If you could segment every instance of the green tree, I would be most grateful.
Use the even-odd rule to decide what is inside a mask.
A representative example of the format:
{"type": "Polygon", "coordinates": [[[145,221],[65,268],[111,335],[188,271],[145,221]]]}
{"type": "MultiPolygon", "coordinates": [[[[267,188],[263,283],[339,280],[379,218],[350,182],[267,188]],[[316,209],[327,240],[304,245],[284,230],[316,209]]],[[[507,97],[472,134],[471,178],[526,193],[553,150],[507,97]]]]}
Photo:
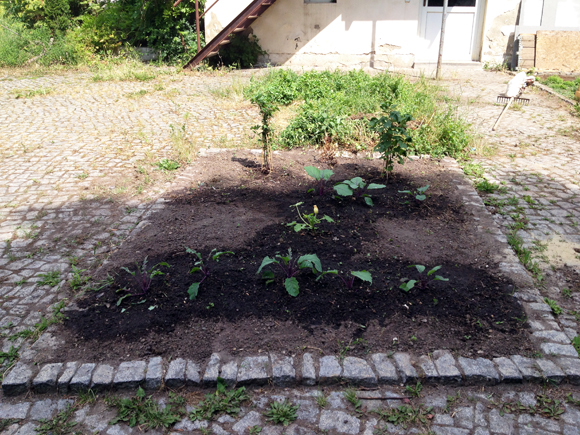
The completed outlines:
{"type": "Polygon", "coordinates": [[[70,19],[70,9],[68,0],[45,0],[44,13],[45,23],[54,36],[57,32],[63,32],[69,27],[70,19]]]}

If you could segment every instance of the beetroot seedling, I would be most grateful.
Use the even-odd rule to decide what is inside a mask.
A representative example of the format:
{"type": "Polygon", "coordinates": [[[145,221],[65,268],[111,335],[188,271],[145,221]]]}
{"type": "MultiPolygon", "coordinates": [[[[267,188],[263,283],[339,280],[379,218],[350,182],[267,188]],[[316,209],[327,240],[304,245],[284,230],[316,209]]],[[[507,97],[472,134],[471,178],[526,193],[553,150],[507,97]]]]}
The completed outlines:
{"type": "Polygon", "coordinates": [[[199,259],[194,263],[194,267],[188,272],[191,273],[201,272],[203,276],[200,282],[196,282],[190,285],[188,292],[190,300],[195,300],[198,294],[200,285],[205,279],[209,277],[214,266],[212,263],[217,263],[222,255],[235,253],[231,251],[216,252],[214,248],[209,254],[205,263],[204,262],[201,253],[198,252],[189,248],[186,248],[186,253],[193,254],[199,259]]]}
{"type": "Polygon", "coordinates": [[[159,267],[171,267],[167,262],[161,262],[156,264],[150,268],[147,268],[148,257],[146,256],[141,266],[140,264],[136,263],[136,269],[134,272],[126,267],[120,268],[133,276],[134,282],[139,286],[137,290],[126,289],[126,288],[120,290],[128,293],[119,298],[117,302],[118,307],[124,299],[130,296],[144,296],[149,290],[154,276],[163,275],[165,274],[159,270],[159,267]]]}
{"type": "Polygon", "coordinates": [[[426,289],[428,284],[433,281],[448,281],[450,280],[439,275],[437,275],[432,279],[428,278],[443,266],[437,266],[428,271],[424,276],[423,273],[425,270],[425,266],[421,265],[411,265],[410,267],[415,267],[420,275],[418,280],[409,280],[405,282],[399,286],[403,291],[408,292],[418,283],[418,286],[422,289],[426,289]]]}
{"type": "Polygon", "coordinates": [[[431,185],[427,185],[412,191],[411,190],[399,191],[399,193],[402,193],[415,196],[415,199],[420,202],[424,201],[426,199],[426,195],[424,194],[426,191],[430,186],[431,185]]]}
{"type": "Polygon", "coordinates": [[[342,275],[336,270],[331,270],[324,272],[319,275],[316,280],[320,280],[324,275],[328,274],[332,274],[338,276],[341,280],[346,289],[352,289],[354,285],[355,278],[359,278],[361,280],[372,284],[372,278],[371,273],[365,270],[361,271],[351,271],[350,276],[347,274],[342,275]]]}
{"type": "Polygon", "coordinates": [[[313,192],[322,197],[326,192],[333,190],[328,186],[328,181],[333,174],[332,170],[324,169],[326,170],[321,170],[313,166],[306,166],[304,168],[307,173],[317,181],[316,187],[308,190],[308,194],[309,193],[313,192]]]}
{"type": "MultiPolygon", "coordinates": [[[[291,249],[289,247],[287,256],[283,256],[276,254],[274,258],[266,256],[263,260],[257,272],[259,275],[263,268],[271,264],[277,264],[283,272],[285,276],[284,284],[285,288],[289,295],[296,297],[299,293],[299,284],[295,276],[303,269],[311,269],[313,273],[322,273],[322,268],[320,260],[315,254],[309,254],[301,256],[297,258],[293,258],[291,249]]],[[[275,278],[275,274],[271,271],[264,271],[261,278],[265,279],[267,284],[273,282],[275,278]]]]}
{"type": "Polygon", "coordinates": [[[299,206],[303,204],[303,201],[289,207],[296,207],[299,216],[303,223],[298,223],[295,221],[285,225],[293,227],[296,232],[302,231],[304,229],[314,231],[317,229],[317,225],[321,223],[323,219],[324,220],[331,223],[334,223],[334,220],[330,216],[325,215],[321,218],[317,217],[319,211],[317,206],[315,204],[313,209],[313,213],[309,214],[304,213],[302,214],[300,213],[299,206]]]}
{"type": "Polygon", "coordinates": [[[349,180],[345,180],[342,182],[335,185],[334,188],[338,195],[345,197],[351,196],[357,199],[362,197],[367,205],[371,207],[374,205],[371,196],[367,192],[368,190],[381,189],[386,187],[385,185],[372,183],[367,184],[361,177],[356,177],[349,180]]]}

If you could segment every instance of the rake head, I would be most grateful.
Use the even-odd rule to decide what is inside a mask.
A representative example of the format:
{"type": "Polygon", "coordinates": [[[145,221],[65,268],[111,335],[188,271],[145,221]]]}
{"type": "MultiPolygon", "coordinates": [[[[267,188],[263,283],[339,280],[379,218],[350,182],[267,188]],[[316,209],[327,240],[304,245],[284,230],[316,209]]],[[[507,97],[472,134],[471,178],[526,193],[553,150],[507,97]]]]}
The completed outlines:
{"type": "MultiPolygon", "coordinates": [[[[515,97],[511,97],[513,98],[513,103],[517,103],[523,105],[529,105],[530,100],[526,98],[515,97]]],[[[498,96],[497,99],[497,103],[506,104],[510,101],[510,97],[502,96],[498,96]]]]}

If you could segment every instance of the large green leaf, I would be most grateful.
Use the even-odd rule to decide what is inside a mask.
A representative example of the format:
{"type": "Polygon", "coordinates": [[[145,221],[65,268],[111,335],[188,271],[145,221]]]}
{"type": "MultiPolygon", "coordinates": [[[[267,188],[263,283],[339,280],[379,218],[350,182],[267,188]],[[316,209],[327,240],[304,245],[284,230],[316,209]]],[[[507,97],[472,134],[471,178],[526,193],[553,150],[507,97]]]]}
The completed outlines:
{"type": "Polygon", "coordinates": [[[327,270],[329,271],[322,272],[316,279],[316,281],[320,280],[324,275],[328,274],[332,274],[336,275],[338,274],[338,270],[327,270]]]}
{"type": "Polygon", "coordinates": [[[267,256],[263,259],[263,260],[257,272],[257,274],[259,274],[263,267],[273,263],[278,263],[278,261],[274,259],[267,256]]]}
{"type": "Polygon", "coordinates": [[[297,263],[300,268],[309,268],[313,269],[313,272],[322,272],[322,268],[320,259],[318,258],[316,254],[309,254],[300,256],[297,263]]]}
{"type": "Polygon", "coordinates": [[[226,254],[234,254],[234,252],[230,251],[225,251],[223,252],[218,252],[212,256],[212,258],[214,261],[218,261],[219,257],[226,254]]]}
{"type": "MultiPolygon", "coordinates": [[[[423,273],[425,269],[425,266],[421,265],[415,265],[415,266],[419,273],[423,273]]],[[[428,274],[429,276],[429,273],[428,274]]]]}
{"type": "Polygon", "coordinates": [[[372,283],[372,278],[371,273],[365,270],[361,271],[352,271],[351,274],[352,275],[362,280],[370,283],[371,285],[372,283]]]}
{"type": "Polygon", "coordinates": [[[288,294],[294,297],[298,296],[299,292],[299,285],[297,280],[294,276],[290,278],[286,278],[284,284],[288,294]]]}
{"type": "Polygon", "coordinates": [[[387,185],[379,184],[372,183],[368,185],[367,189],[379,189],[387,187],[385,186],[387,185]]]}
{"type": "Polygon", "coordinates": [[[353,194],[353,190],[347,185],[343,183],[340,183],[334,186],[334,190],[341,196],[352,196],[353,194]]]}
{"type": "Polygon", "coordinates": [[[427,274],[427,276],[429,276],[434,273],[440,269],[441,269],[442,266],[440,265],[438,266],[437,266],[431,269],[427,274]]]}
{"type": "Polygon", "coordinates": [[[194,283],[189,287],[188,292],[190,300],[195,300],[198,294],[199,290],[200,283],[198,282],[199,283],[194,283]]]}
{"type": "Polygon", "coordinates": [[[368,206],[373,207],[374,205],[374,204],[370,196],[365,196],[364,199],[365,202],[368,206]]]}
{"type": "Polygon", "coordinates": [[[323,173],[317,168],[313,166],[307,166],[303,168],[308,174],[309,175],[317,180],[317,181],[323,178],[323,173]]]}
{"type": "Polygon", "coordinates": [[[325,180],[329,180],[329,178],[333,175],[333,171],[327,169],[322,171],[322,178],[325,180]]]}

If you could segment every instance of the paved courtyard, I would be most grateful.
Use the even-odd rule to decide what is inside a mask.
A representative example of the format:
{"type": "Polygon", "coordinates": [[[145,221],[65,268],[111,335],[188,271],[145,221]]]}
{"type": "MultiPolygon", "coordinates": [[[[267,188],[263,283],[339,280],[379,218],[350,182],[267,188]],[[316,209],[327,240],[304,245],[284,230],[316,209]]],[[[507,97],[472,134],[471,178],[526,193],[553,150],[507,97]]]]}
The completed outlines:
{"type": "MultiPolygon", "coordinates": [[[[13,336],[52,314],[55,306],[66,295],[61,289],[67,281],[81,284],[148,214],[162,207],[164,194],[181,175],[159,169],[157,162],[171,157],[174,143],[194,143],[203,148],[251,146],[250,127],[258,123],[258,112],[240,97],[239,88],[249,80],[250,72],[222,74],[160,75],[149,81],[95,81],[90,73],[72,73],[50,76],[12,77],[0,70],[0,325],[3,329],[2,353],[18,352],[22,358],[34,359],[38,350],[30,349],[24,336],[13,336]]],[[[532,256],[527,266],[535,276],[541,295],[555,299],[565,309],[557,321],[570,339],[576,336],[580,273],[580,121],[570,113],[570,105],[538,89],[529,90],[530,105],[509,110],[495,133],[490,130],[503,106],[493,104],[511,76],[472,68],[446,68],[444,83],[460,105],[459,113],[471,122],[479,136],[475,160],[485,172],[474,177],[475,183],[483,177],[504,189],[482,196],[504,234],[520,240],[532,256]]],[[[408,431],[400,426],[387,426],[382,433],[489,434],[580,434],[580,409],[573,402],[563,403],[566,394],[578,391],[574,386],[551,387],[528,384],[517,386],[457,388],[428,386],[413,403],[436,407],[429,413],[428,425],[408,431]],[[563,414],[529,412],[542,392],[558,400],[563,414]],[[528,410],[501,407],[501,403],[522,403],[528,410]],[[460,396],[447,411],[447,398],[460,392],[460,396]]],[[[268,401],[286,398],[300,405],[297,422],[283,430],[289,434],[331,433],[370,434],[380,425],[377,414],[359,412],[343,398],[343,390],[323,389],[329,403],[323,408],[316,401],[319,389],[284,390],[266,388],[252,392],[253,404],[244,406],[238,419],[223,418],[208,425],[183,421],[174,428],[181,433],[248,433],[251,427],[260,426],[263,434],[282,434],[281,428],[269,425],[262,414],[268,401]]],[[[23,420],[6,428],[5,434],[33,434],[39,419],[52,417],[75,399],[61,396],[24,396],[14,399],[0,398],[0,419],[23,420]]],[[[75,404],[73,430],[82,433],[138,433],[124,425],[107,425],[114,413],[100,400],[93,404],[75,404]]],[[[366,409],[374,408],[377,403],[399,406],[408,393],[404,388],[359,393],[366,409]]],[[[166,404],[166,394],[155,397],[166,404]]]]}

